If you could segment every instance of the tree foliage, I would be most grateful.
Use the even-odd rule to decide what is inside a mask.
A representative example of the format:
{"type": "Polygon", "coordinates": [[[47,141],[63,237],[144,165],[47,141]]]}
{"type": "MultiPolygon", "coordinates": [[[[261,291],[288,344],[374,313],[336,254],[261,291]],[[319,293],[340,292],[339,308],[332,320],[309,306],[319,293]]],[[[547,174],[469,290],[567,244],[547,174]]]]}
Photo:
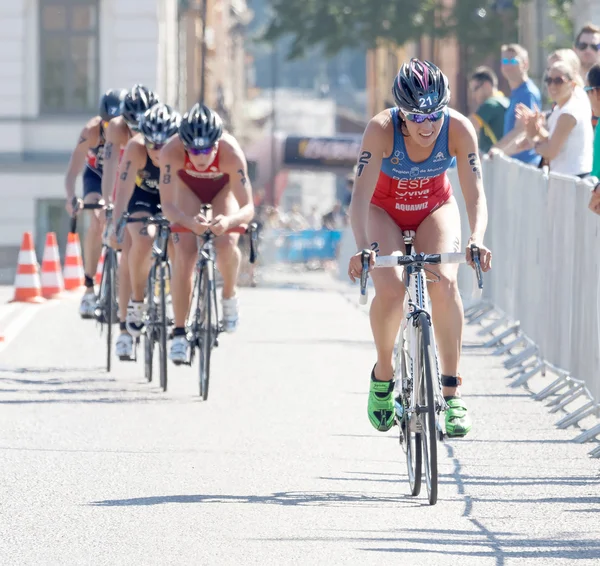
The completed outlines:
{"type": "Polygon", "coordinates": [[[381,40],[389,40],[399,45],[426,36],[437,38],[453,36],[481,56],[497,51],[500,44],[513,38],[506,38],[507,26],[515,29],[516,9],[513,0],[458,0],[452,8],[446,8],[444,0],[397,0],[393,1],[357,0],[270,0],[272,11],[271,19],[263,38],[271,42],[287,36],[292,38],[290,51],[288,55],[290,59],[301,57],[311,48],[320,46],[329,57],[346,47],[372,48],[381,40]]]}

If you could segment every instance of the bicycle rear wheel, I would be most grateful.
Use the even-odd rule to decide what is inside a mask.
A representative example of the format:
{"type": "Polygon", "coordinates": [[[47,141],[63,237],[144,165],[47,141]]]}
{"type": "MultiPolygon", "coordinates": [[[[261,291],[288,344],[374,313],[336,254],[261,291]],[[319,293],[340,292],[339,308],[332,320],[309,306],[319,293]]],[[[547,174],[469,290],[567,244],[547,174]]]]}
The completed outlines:
{"type": "Polygon", "coordinates": [[[199,359],[199,389],[200,395],[205,402],[208,398],[210,375],[210,367],[211,355],[214,337],[213,318],[217,315],[213,308],[213,303],[212,299],[213,295],[214,277],[214,264],[211,262],[206,262],[203,266],[199,278],[199,296],[201,303],[200,322],[198,338],[198,343],[200,352],[199,359]]]}
{"type": "Polygon", "coordinates": [[[167,387],[167,324],[166,301],[166,282],[165,277],[166,275],[165,264],[161,263],[158,269],[159,285],[159,305],[157,321],[157,335],[159,343],[159,356],[160,378],[160,383],[162,388],[166,393],[167,387]]]}
{"type": "Polygon", "coordinates": [[[151,382],[153,378],[153,364],[154,346],[156,327],[156,305],[154,292],[155,288],[156,274],[156,265],[154,264],[151,268],[148,278],[146,297],[147,303],[146,320],[144,338],[145,376],[148,382],[151,382]]]}
{"type": "MultiPolygon", "coordinates": [[[[408,414],[407,407],[416,407],[414,389],[412,386],[410,391],[403,391],[403,394],[408,395],[408,399],[397,399],[396,403],[403,403],[402,418],[399,424],[399,428],[400,442],[406,455],[407,469],[411,496],[418,496],[421,488],[422,474],[422,448],[421,435],[417,413],[408,414]]],[[[401,383],[412,383],[413,381],[410,377],[407,359],[404,348],[404,344],[399,344],[396,364],[400,366],[400,375],[401,383]]]]}
{"type": "Polygon", "coordinates": [[[423,458],[429,503],[433,505],[437,502],[438,488],[438,476],[437,447],[438,433],[436,424],[437,412],[435,391],[434,387],[439,382],[435,373],[435,363],[431,337],[432,328],[429,317],[425,313],[421,313],[418,319],[419,339],[418,350],[419,362],[418,366],[419,376],[419,400],[427,404],[420,407],[419,415],[422,431],[423,458]]]}

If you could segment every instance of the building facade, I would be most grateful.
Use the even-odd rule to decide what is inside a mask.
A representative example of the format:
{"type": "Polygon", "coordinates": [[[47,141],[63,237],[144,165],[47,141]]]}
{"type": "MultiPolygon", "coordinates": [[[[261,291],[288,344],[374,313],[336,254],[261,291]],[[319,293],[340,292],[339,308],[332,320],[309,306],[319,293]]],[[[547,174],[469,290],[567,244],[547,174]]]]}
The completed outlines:
{"type": "MultiPolygon", "coordinates": [[[[82,128],[91,117],[97,114],[99,97],[107,88],[130,88],[139,82],[156,91],[162,101],[178,107],[183,113],[197,98],[200,66],[189,67],[186,57],[192,46],[198,46],[197,14],[190,16],[181,0],[14,0],[0,3],[0,51],[3,59],[0,69],[0,193],[3,205],[0,209],[0,283],[11,283],[23,231],[33,231],[39,258],[47,230],[57,231],[60,246],[63,250],[68,224],[65,208],[64,177],[69,158],[82,128]]],[[[240,49],[240,40],[222,41],[232,27],[232,11],[244,12],[245,0],[208,0],[212,8],[221,10],[220,16],[209,10],[214,22],[208,22],[207,29],[213,36],[210,53],[215,62],[206,64],[211,77],[219,74],[230,77],[223,87],[225,108],[231,113],[243,98],[243,76],[239,78],[240,54],[233,56],[234,46],[240,49]]],[[[216,87],[215,80],[208,90],[214,105],[216,87]]]]}

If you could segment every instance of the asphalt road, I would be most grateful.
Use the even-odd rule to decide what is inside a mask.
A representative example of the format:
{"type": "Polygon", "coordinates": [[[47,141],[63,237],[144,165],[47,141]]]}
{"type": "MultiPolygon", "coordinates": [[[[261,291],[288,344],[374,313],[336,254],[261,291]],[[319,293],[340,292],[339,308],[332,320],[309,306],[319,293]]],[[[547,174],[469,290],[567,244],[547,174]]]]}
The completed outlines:
{"type": "MultiPolygon", "coordinates": [[[[242,318],[238,333],[223,337],[214,357],[209,402],[197,399],[196,369],[169,367],[170,388],[166,395],[143,379],[143,363],[116,363],[112,375],[104,373],[104,344],[94,323],[78,319],[77,296],[12,312],[24,322],[15,324],[0,353],[0,565],[319,565],[324,564],[497,565],[597,565],[600,560],[600,461],[587,457],[590,446],[571,443],[574,430],[560,431],[552,425],[558,419],[523,389],[508,389],[502,362],[481,347],[474,327],[466,327],[462,373],[466,380],[463,391],[476,424],[466,439],[445,442],[441,448],[439,504],[431,508],[424,497],[409,497],[404,460],[395,431],[384,434],[373,431],[366,417],[366,395],[374,355],[366,311],[357,305],[356,294],[324,274],[290,273],[275,274],[261,288],[241,290],[242,318]]],[[[7,311],[3,304],[0,308],[0,331],[7,311]]]]}

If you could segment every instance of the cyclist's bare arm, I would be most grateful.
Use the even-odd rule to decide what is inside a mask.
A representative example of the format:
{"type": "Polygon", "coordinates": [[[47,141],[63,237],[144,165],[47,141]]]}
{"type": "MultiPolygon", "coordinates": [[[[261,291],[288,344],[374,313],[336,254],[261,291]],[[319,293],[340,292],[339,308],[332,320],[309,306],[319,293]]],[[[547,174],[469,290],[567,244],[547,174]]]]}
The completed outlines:
{"type": "Polygon", "coordinates": [[[181,211],[176,204],[177,172],[184,168],[185,162],[185,150],[182,143],[177,137],[173,137],[160,152],[160,167],[159,190],[163,215],[173,224],[178,224],[191,230],[194,225],[193,217],[188,216],[181,211]]]}
{"type": "Polygon", "coordinates": [[[124,213],[134,191],[137,172],[144,167],[146,159],[146,153],[141,136],[136,136],[128,142],[122,159],[118,169],[118,175],[117,186],[113,217],[117,219],[124,213]]]}
{"type": "Polygon", "coordinates": [[[81,132],[76,146],[71,156],[68,167],[65,179],[65,185],[67,200],[70,204],[75,196],[75,191],[76,179],[81,172],[85,165],[86,157],[88,150],[98,144],[100,117],[95,117],[87,123],[81,132]]]}
{"type": "Polygon", "coordinates": [[[386,113],[381,113],[370,120],[363,135],[361,148],[359,154],[350,210],[350,221],[358,249],[370,249],[370,243],[367,233],[368,213],[372,197],[380,174],[381,166],[386,147],[386,125],[390,118],[386,118],[386,113]]]}
{"type": "Polygon", "coordinates": [[[252,196],[252,189],[248,174],[247,162],[244,154],[237,141],[228,135],[226,142],[231,150],[222,158],[221,165],[222,172],[229,174],[229,182],[231,190],[241,208],[233,214],[228,216],[228,220],[229,228],[233,228],[250,222],[254,216],[254,206],[252,196]]]}
{"type": "Polygon", "coordinates": [[[464,197],[471,230],[471,235],[467,246],[474,244],[481,249],[481,264],[484,271],[489,269],[491,258],[488,250],[483,246],[483,242],[488,220],[487,206],[482,177],[482,170],[474,128],[468,119],[454,111],[450,111],[451,121],[449,131],[450,153],[456,157],[459,180],[464,197]]]}
{"type": "Polygon", "coordinates": [[[102,181],[102,192],[103,198],[107,203],[112,201],[112,195],[115,184],[119,160],[120,150],[127,142],[129,137],[129,133],[128,128],[124,120],[120,116],[110,121],[106,131],[106,137],[102,181]]]}

